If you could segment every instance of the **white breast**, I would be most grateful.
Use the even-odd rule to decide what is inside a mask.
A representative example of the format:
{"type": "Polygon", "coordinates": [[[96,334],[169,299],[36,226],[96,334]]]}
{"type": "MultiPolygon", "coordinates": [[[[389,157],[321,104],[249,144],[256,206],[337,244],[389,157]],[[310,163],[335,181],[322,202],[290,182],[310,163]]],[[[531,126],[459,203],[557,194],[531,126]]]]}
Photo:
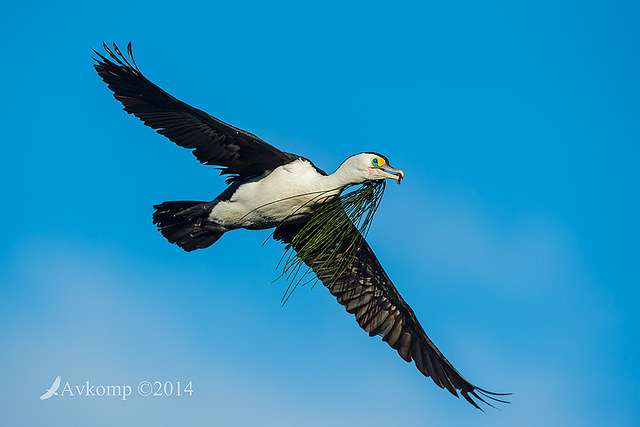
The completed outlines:
{"type": "Polygon", "coordinates": [[[300,159],[277,168],[271,172],[241,185],[228,201],[222,201],[215,205],[209,216],[212,221],[229,228],[268,228],[276,226],[284,221],[298,219],[309,215],[313,206],[320,201],[340,193],[342,187],[336,187],[330,179],[320,174],[307,160],[300,159]]]}

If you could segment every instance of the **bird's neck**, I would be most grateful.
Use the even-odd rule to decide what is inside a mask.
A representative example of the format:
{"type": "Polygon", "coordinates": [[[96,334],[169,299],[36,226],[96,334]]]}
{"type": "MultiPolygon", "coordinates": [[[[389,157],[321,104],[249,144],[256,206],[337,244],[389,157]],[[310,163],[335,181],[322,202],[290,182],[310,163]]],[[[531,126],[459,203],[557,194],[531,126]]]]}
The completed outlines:
{"type": "Polygon", "coordinates": [[[341,192],[343,189],[349,185],[360,184],[365,181],[359,173],[351,168],[344,167],[344,163],[332,174],[323,177],[322,181],[324,186],[328,189],[337,189],[341,192]]]}

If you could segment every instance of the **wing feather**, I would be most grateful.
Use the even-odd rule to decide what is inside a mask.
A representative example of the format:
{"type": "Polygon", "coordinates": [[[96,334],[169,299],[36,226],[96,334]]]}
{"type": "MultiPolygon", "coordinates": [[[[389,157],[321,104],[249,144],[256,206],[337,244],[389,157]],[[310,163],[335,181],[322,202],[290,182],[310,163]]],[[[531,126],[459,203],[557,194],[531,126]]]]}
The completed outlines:
{"type": "Polygon", "coordinates": [[[231,183],[251,177],[256,176],[297,159],[296,155],[280,151],[249,132],[234,127],[207,114],[175,98],[145,78],[134,62],[130,42],[127,49],[129,59],[122,54],[117,46],[113,43],[113,50],[103,43],[105,50],[109,58],[94,50],[98,57],[94,66],[98,74],[113,92],[115,98],[123,104],[125,111],[136,116],[148,126],[165,136],[178,145],[193,150],[193,154],[202,164],[221,166],[221,174],[231,175],[226,182],[231,183]]]}
{"type": "MultiPolygon", "coordinates": [[[[440,388],[444,388],[457,397],[461,395],[474,406],[479,408],[478,401],[493,406],[486,399],[507,403],[497,397],[505,394],[489,392],[470,383],[454,368],[425,333],[412,310],[400,295],[366,241],[361,238],[353,261],[343,274],[336,279],[330,266],[325,263],[326,257],[335,250],[340,254],[344,254],[352,243],[345,240],[337,242],[335,248],[323,248],[322,252],[312,253],[303,260],[319,277],[323,283],[349,313],[354,314],[359,325],[370,335],[379,335],[407,362],[414,361],[417,368],[423,375],[430,377],[440,388]]],[[[303,225],[286,224],[279,226],[273,237],[291,245],[294,236],[302,229],[303,225]]]]}

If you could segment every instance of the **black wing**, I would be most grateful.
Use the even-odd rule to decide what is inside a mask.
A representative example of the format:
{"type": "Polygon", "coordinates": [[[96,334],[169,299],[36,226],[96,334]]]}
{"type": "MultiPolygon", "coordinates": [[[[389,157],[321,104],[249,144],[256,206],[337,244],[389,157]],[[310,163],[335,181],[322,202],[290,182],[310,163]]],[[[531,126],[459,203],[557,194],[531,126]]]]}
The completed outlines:
{"type": "MultiPolygon", "coordinates": [[[[474,398],[488,405],[492,406],[485,398],[499,402],[508,403],[491,396],[502,396],[507,394],[493,393],[475,386],[468,382],[451,364],[428,337],[421,326],[412,310],[399,294],[366,241],[360,237],[354,258],[349,267],[335,279],[336,271],[324,262],[332,253],[343,254],[350,250],[351,240],[346,239],[336,243],[335,248],[323,248],[322,253],[309,255],[303,260],[318,276],[320,280],[346,309],[349,313],[353,314],[361,328],[371,336],[380,335],[407,363],[413,359],[418,370],[426,376],[431,378],[440,388],[445,388],[458,398],[458,392],[475,407],[480,409],[474,398]]],[[[302,224],[282,224],[274,233],[274,238],[291,245],[293,237],[303,228],[302,224]]],[[[358,233],[354,226],[353,232],[358,233]]]]}
{"type": "Polygon", "coordinates": [[[193,153],[201,163],[222,166],[221,174],[231,175],[227,182],[233,182],[258,175],[294,160],[299,156],[281,151],[248,132],[238,129],[178,100],[164,91],[144,77],[136,65],[131,52],[131,42],[127,46],[129,62],[114,43],[112,52],[103,42],[104,48],[111,58],[109,59],[94,50],[100,59],[96,59],[95,69],[103,80],[114,93],[114,97],[124,105],[124,110],[140,119],[147,125],[177,144],[185,148],[194,149],[193,153]]]}

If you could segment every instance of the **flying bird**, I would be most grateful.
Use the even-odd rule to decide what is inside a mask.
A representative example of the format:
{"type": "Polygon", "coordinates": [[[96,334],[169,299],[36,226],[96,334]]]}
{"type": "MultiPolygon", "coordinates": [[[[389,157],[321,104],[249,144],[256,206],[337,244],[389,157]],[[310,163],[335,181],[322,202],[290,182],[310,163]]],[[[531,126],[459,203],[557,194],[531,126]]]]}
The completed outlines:
{"type": "Polygon", "coordinates": [[[273,238],[281,241],[295,253],[294,261],[308,266],[348,312],[354,315],[360,327],[371,336],[379,335],[407,362],[413,361],[420,372],[457,397],[461,395],[477,409],[479,402],[491,405],[486,399],[506,403],[497,397],[505,394],[491,392],[473,385],[462,376],[429,339],[412,310],[398,292],[363,236],[378,202],[386,178],[400,183],[405,176],[402,170],[391,167],[386,156],[372,152],[359,153],[349,157],[331,174],[325,173],[306,158],[279,150],[256,136],[226,123],[175,98],[144,77],[134,60],[129,42],[126,58],[114,43],[112,49],[103,43],[106,55],[96,52],[94,68],[127,113],[134,115],[150,127],[180,146],[189,149],[202,164],[218,166],[226,177],[228,187],[212,201],[169,201],[154,206],[153,221],[166,239],[187,251],[205,248],[213,244],[226,232],[241,228],[254,230],[275,228],[273,238]],[[356,207],[356,214],[366,216],[363,227],[357,227],[348,211],[350,205],[345,202],[345,189],[362,184],[361,190],[352,191],[350,201],[363,208],[356,207]]]}
{"type": "Polygon", "coordinates": [[[61,380],[61,376],[57,376],[52,384],[52,385],[44,394],[40,396],[40,400],[45,400],[53,396],[54,395],[58,395],[57,391],[60,385],[61,380]]]}

